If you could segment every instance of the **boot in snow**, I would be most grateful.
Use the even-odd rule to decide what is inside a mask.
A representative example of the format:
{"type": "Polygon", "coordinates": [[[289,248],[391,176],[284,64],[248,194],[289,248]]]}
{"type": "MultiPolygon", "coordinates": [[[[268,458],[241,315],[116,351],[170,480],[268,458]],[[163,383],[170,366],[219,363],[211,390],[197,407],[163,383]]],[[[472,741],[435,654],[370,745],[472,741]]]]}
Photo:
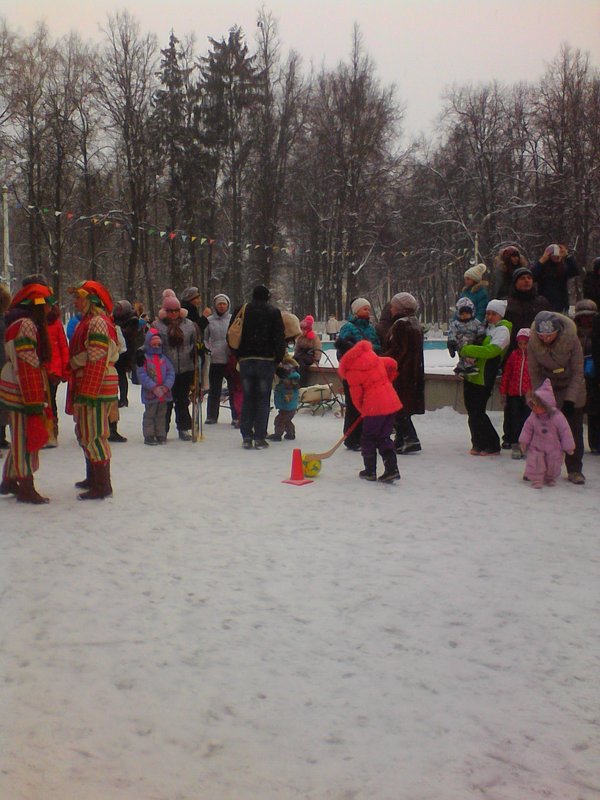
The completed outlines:
{"type": "Polygon", "coordinates": [[[40,495],[35,489],[33,479],[33,474],[25,478],[20,478],[18,482],[17,495],[17,501],[20,502],[34,504],[41,504],[50,503],[49,499],[40,495]]]}

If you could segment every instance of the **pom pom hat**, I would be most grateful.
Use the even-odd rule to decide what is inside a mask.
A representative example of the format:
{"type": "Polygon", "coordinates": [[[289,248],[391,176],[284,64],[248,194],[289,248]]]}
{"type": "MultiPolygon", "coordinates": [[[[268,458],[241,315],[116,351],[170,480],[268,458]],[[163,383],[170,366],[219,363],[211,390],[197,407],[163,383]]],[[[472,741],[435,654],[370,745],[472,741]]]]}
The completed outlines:
{"type": "Polygon", "coordinates": [[[466,270],[464,274],[464,278],[473,280],[475,283],[479,283],[482,280],[483,276],[487,269],[486,264],[480,263],[474,266],[473,266],[466,270]]]}

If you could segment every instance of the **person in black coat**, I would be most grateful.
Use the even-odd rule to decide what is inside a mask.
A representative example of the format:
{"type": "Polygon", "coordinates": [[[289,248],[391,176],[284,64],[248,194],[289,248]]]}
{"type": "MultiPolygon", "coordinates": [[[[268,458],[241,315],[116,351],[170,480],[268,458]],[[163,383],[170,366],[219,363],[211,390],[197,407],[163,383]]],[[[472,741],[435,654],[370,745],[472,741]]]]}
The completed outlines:
{"type": "Polygon", "coordinates": [[[553,311],[567,314],[569,307],[569,300],[568,283],[570,279],[579,276],[579,270],[574,256],[568,252],[568,248],[563,244],[551,244],[545,250],[541,257],[534,265],[532,269],[534,279],[537,283],[538,289],[541,295],[547,298],[553,311]]]}
{"type": "Polygon", "coordinates": [[[521,267],[513,272],[512,284],[508,294],[506,313],[504,318],[512,323],[511,340],[508,353],[516,348],[516,338],[518,331],[522,328],[529,328],[538,312],[544,310],[552,310],[549,301],[539,293],[534,283],[533,272],[528,268],[521,267]]]}
{"type": "Polygon", "coordinates": [[[594,301],[600,309],[600,257],[593,260],[591,271],[586,272],[582,282],[583,298],[594,301]]]}
{"type": "MultiPolygon", "coordinates": [[[[269,417],[271,391],[276,367],[282,360],[286,351],[286,345],[283,319],[280,311],[269,304],[270,293],[267,287],[260,285],[253,288],[252,301],[246,304],[241,339],[236,354],[238,359],[243,393],[243,399],[240,423],[240,428],[244,449],[263,449],[269,446],[266,440],[269,417]]],[[[237,308],[232,315],[232,323],[241,309],[237,308]]]]}

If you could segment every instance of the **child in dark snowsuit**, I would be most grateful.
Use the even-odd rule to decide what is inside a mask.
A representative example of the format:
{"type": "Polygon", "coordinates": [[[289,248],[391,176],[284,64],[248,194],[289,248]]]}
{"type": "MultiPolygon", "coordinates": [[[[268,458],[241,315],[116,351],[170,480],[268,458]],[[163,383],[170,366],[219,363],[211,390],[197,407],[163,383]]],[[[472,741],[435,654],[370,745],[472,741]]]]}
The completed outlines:
{"type": "Polygon", "coordinates": [[[529,396],[532,412],[525,422],[519,440],[520,445],[527,456],[524,478],[531,481],[533,488],[540,489],[544,483],[549,486],[554,486],[560,475],[565,453],[572,455],[575,449],[575,442],[570,427],[564,414],[556,408],[556,402],[550,380],[546,378],[541,386],[529,396]]]}
{"type": "Polygon", "coordinates": [[[145,444],[152,445],[165,444],[167,439],[166,421],[167,413],[167,403],[172,400],[171,390],[175,380],[175,372],[172,362],[162,352],[162,344],[160,335],[157,330],[150,328],[146,336],[144,345],[145,357],[143,364],[137,367],[137,378],[141,386],[141,398],[145,408],[142,421],[142,427],[145,444]]]}
{"type": "Polygon", "coordinates": [[[395,449],[391,437],[397,412],[402,408],[402,404],[392,384],[397,375],[397,364],[393,358],[376,356],[370,341],[363,340],[356,343],[341,359],[338,370],[340,377],[346,381],[354,404],[362,418],[361,451],[365,468],[359,473],[359,477],[371,481],[377,480],[376,472],[377,452],[382,456],[385,470],[378,480],[384,482],[391,482],[400,479],[395,449]]]}

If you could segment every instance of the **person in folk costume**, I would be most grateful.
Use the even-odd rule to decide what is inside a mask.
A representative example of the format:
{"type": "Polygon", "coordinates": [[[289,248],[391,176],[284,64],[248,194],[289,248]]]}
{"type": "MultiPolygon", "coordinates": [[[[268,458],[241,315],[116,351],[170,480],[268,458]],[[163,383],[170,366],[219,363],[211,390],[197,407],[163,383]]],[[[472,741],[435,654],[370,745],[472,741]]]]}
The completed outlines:
{"type": "MultiPolygon", "coordinates": [[[[4,346],[5,332],[6,328],[4,316],[11,303],[11,296],[10,292],[6,286],[0,282],[0,372],[6,361],[4,346]]],[[[6,437],[6,429],[8,425],[8,411],[0,402],[0,458],[1,456],[1,449],[10,449],[10,443],[6,437]]]]}
{"type": "Polygon", "coordinates": [[[50,358],[51,350],[47,332],[46,316],[50,308],[51,289],[43,284],[31,283],[21,288],[14,297],[5,318],[6,323],[5,344],[6,361],[0,376],[0,401],[8,409],[11,434],[11,448],[4,465],[0,494],[15,494],[19,502],[41,504],[49,502],[48,498],[42,496],[35,490],[33,476],[39,467],[39,451],[47,443],[49,427],[52,423],[50,393],[46,365],[50,358]]]}
{"type": "Polygon", "coordinates": [[[70,372],[67,399],[67,413],[74,415],[76,439],[84,452],[86,463],[86,478],[74,485],[87,490],[79,495],[80,500],[101,499],[112,495],[110,475],[109,415],[118,398],[118,377],[115,365],[119,355],[118,339],[114,323],[110,317],[113,307],[111,295],[104,285],[97,281],[86,280],[69,289],[74,296],[76,310],[83,314],[70,342],[69,355],[70,372]]]}

